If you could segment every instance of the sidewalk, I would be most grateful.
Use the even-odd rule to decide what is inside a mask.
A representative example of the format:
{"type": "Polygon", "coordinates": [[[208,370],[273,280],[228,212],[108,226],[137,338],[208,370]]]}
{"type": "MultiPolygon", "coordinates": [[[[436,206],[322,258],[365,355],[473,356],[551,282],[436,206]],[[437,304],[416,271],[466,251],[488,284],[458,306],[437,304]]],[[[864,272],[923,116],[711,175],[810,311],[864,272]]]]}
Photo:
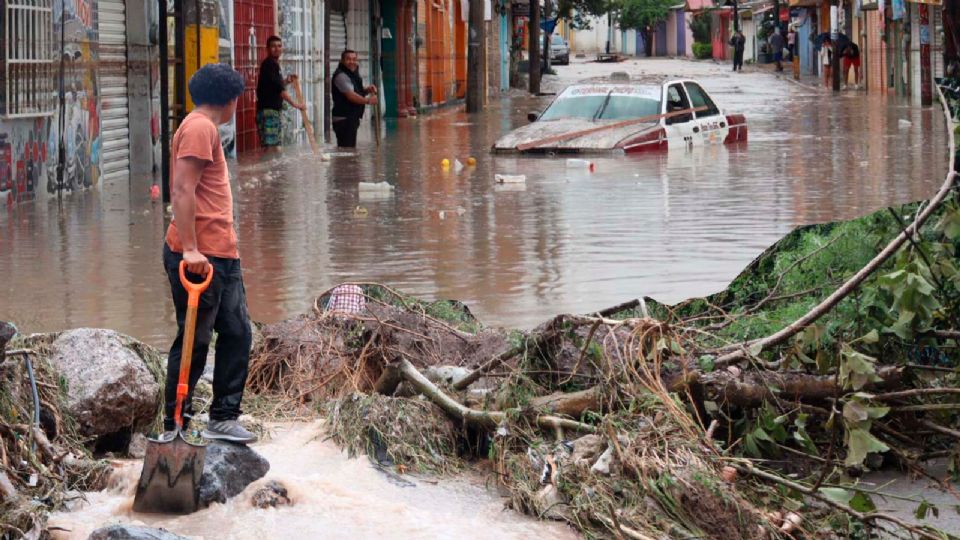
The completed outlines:
{"type": "MultiPolygon", "coordinates": [[[[793,67],[791,62],[784,62],[784,72],[776,72],[776,64],[772,63],[768,64],[761,64],[751,63],[744,66],[745,70],[755,72],[766,72],[777,77],[812,90],[827,91],[828,89],[824,87],[822,76],[815,76],[807,74],[801,74],[799,80],[795,79],[793,75],[793,67]]],[[[842,88],[841,92],[861,92],[865,91],[861,83],[861,88],[857,89],[852,86],[842,88]]]]}

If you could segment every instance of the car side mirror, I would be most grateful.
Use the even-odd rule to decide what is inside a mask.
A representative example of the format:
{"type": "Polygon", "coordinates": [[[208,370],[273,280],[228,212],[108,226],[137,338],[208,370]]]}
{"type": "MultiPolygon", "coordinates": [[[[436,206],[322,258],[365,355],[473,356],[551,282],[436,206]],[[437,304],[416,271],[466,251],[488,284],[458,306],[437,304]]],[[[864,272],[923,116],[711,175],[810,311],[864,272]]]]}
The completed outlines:
{"type": "Polygon", "coordinates": [[[538,120],[540,116],[540,113],[536,112],[530,112],[527,114],[527,118],[529,122],[534,122],[538,120]]]}

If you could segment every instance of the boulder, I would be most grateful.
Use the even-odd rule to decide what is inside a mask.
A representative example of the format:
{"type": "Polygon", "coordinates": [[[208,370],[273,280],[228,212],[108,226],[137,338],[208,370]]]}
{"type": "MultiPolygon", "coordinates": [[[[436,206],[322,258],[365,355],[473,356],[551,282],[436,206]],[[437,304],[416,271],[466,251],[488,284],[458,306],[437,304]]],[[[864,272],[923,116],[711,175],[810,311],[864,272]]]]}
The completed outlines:
{"type": "Polygon", "coordinates": [[[77,329],[62,333],[51,345],[50,362],[67,384],[67,411],[77,422],[83,436],[94,437],[141,430],[152,422],[160,405],[158,394],[160,387],[144,360],[128,346],[133,339],[111,330],[97,329],[77,329]]]}
{"type": "Polygon", "coordinates": [[[275,480],[271,480],[266,485],[255,492],[252,501],[253,506],[263,509],[280,506],[290,505],[291,503],[287,490],[282,484],[275,480]]]}
{"type": "Polygon", "coordinates": [[[163,529],[158,529],[140,526],[117,524],[95,530],[88,538],[88,540],[188,540],[187,538],[172,533],[163,529]]]}
{"type": "Polygon", "coordinates": [[[17,334],[17,329],[12,323],[0,321],[0,363],[4,362],[7,343],[17,334]]]}
{"type": "Polygon", "coordinates": [[[207,447],[203,474],[200,481],[200,501],[202,506],[207,506],[212,503],[224,503],[228,499],[240,494],[248,485],[266,475],[270,467],[269,462],[252,449],[244,445],[221,442],[211,442],[207,447]]]}

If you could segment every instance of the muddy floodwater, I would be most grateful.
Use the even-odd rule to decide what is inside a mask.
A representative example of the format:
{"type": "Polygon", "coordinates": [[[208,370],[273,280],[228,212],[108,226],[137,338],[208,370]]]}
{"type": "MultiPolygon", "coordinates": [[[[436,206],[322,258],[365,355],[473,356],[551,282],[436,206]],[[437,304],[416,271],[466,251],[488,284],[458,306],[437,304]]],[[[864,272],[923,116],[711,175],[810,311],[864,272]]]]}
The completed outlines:
{"type": "MultiPolygon", "coordinates": [[[[461,299],[487,324],[529,328],[559,312],[588,312],[646,294],[668,303],[720,290],[761,251],[798,225],[855,217],[888,205],[930,197],[941,183],[946,169],[945,132],[941,111],[849,90],[839,96],[759,72],[731,73],[725,64],[644,58],[615,65],[574,62],[546,83],[553,91],[584,77],[619,71],[672,73],[699,79],[726,111],[745,113],[750,131],[748,144],[655,155],[595,157],[596,173],[566,168],[563,158],[491,156],[488,148],[503,133],[526,122],[526,112],[542,108],[551,98],[515,97],[492,101],[488,112],[473,117],[453,109],[387,123],[383,147],[363,146],[359,156],[336,156],[324,163],[295,148],[273,161],[247,157],[234,166],[239,237],[251,313],[257,321],[274,322],[308,309],[315,295],[342,281],[378,281],[415,295],[461,299]],[[498,188],[492,181],[495,173],[525,174],[526,185],[498,188]],[[442,158],[466,160],[471,155],[479,162],[461,172],[441,170],[442,158]],[[391,193],[359,193],[357,183],[384,181],[396,186],[391,193]]],[[[159,261],[164,229],[163,207],[149,203],[146,190],[106,189],[67,197],[62,214],[54,199],[0,211],[0,319],[14,320],[25,332],[88,326],[113,328],[165,347],[174,328],[171,301],[159,261]]]]}
{"type": "Polygon", "coordinates": [[[120,462],[111,488],[101,492],[85,494],[86,500],[75,502],[72,512],[53,514],[49,524],[54,540],[85,540],[94,529],[114,523],[135,523],[170,530],[197,540],[208,539],[255,540],[305,538],[350,539],[400,538],[415,539],[459,539],[522,540],[532,538],[571,540],[580,537],[566,526],[556,523],[545,523],[504,509],[503,501],[480,478],[466,477],[438,481],[406,476],[400,482],[375,469],[367,458],[349,459],[331,442],[323,440],[326,436],[320,423],[275,426],[273,439],[253,447],[271,463],[270,472],[236,498],[188,516],[160,516],[132,513],[133,496],[141,468],[141,462],[120,462]],[[260,510],[251,506],[251,498],[256,489],[271,480],[280,481],[287,489],[293,505],[260,510]]]}

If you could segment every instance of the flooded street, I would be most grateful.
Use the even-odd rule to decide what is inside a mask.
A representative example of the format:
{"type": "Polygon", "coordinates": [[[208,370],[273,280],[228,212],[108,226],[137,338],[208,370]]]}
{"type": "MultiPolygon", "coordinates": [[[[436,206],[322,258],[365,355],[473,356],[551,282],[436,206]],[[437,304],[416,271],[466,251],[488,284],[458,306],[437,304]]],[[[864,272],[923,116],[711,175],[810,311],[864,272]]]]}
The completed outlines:
{"type": "MultiPolygon", "coordinates": [[[[251,314],[256,321],[274,322],[308,310],[315,296],[342,281],[376,281],[421,297],[462,299],[488,325],[530,328],[556,313],[594,311],[645,294],[669,303],[719,290],[760,252],[798,225],[855,217],[889,205],[930,197],[946,172],[945,129],[939,108],[925,109],[852,91],[836,96],[762,72],[729,73],[727,65],[664,59],[634,59],[617,65],[573,62],[544,84],[552,92],[577,79],[619,71],[675,74],[699,79],[724,110],[745,113],[750,129],[749,143],[656,155],[597,157],[595,173],[565,168],[563,160],[544,157],[491,156],[489,148],[500,135],[526,122],[526,112],[544,108],[550,97],[494,100],[487,112],[474,117],[453,109],[387,123],[383,147],[362,146],[360,156],[336,156],[324,163],[296,148],[271,161],[246,157],[233,167],[241,253],[251,314]],[[492,181],[495,173],[527,175],[525,188],[498,189],[492,181]],[[441,159],[476,157],[478,164],[459,173],[440,169],[441,159]],[[393,183],[393,193],[358,193],[358,182],[393,183]]],[[[149,202],[146,189],[132,193],[112,187],[71,196],[59,214],[56,199],[0,210],[0,320],[13,320],[25,333],[85,326],[113,328],[165,348],[175,327],[167,283],[159,262],[164,230],[162,207],[149,202]]]]}
{"type": "Polygon", "coordinates": [[[140,461],[125,461],[114,475],[114,487],[102,492],[86,494],[87,501],[78,503],[76,511],[52,515],[50,523],[55,540],[85,540],[94,529],[113,523],[139,523],[162,528],[199,540],[208,539],[258,540],[272,538],[303,538],[322,533],[322,538],[380,538],[387,531],[390,538],[431,539],[522,539],[541,537],[562,540],[579,538],[570,528],[557,523],[545,523],[504,509],[502,500],[484,486],[481,479],[446,479],[442,482],[405,477],[416,485],[399,485],[373,467],[367,458],[350,459],[332,442],[326,441],[320,423],[277,426],[274,439],[254,446],[271,464],[271,471],[237,498],[187,516],[156,516],[132,513],[133,495],[141,467],[140,461]],[[271,480],[277,480],[287,488],[293,505],[274,509],[257,509],[251,506],[252,493],[271,480]]]}

